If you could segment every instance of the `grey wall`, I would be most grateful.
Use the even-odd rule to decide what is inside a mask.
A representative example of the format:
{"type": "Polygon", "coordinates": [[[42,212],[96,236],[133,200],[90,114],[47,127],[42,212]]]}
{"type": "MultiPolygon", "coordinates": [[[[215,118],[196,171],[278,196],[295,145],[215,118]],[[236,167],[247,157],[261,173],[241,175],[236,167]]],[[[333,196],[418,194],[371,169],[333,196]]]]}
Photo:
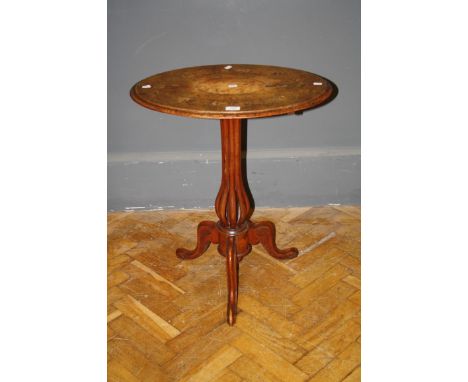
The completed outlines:
{"type": "Polygon", "coordinates": [[[152,74],[181,67],[210,64],[254,63],[293,67],[314,72],[333,81],[339,89],[339,94],[331,103],[299,115],[248,120],[248,178],[257,206],[286,206],[334,203],[360,203],[360,0],[128,0],[108,0],[108,7],[108,163],[108,207],[112,210],[139,208],[195,208],[212,206],[219,185],[220,169],[220,143],[219,122],[215,120],[192,119],[162,114],[142,108],[129,99],[128,91],[134,83],[152,74]]]}

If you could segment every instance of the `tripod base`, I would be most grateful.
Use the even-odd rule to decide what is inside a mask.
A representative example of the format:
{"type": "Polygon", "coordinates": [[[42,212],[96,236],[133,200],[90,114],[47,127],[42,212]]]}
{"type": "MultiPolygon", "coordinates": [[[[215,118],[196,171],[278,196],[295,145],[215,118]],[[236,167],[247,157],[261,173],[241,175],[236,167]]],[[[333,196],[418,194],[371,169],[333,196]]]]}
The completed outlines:
{"type": "Polygon", "coordinates": [[[222,222],[204,221],[200,222],[197,229],[197,244],[194,250],[189,250],[182,248],[177,249],[176,253],[179,258],[184,259],[194,259],[202,255],[208,248],[210,244],[218,244],[218,251],[222,256],[226,257],[226,262],[228,293],[227,316],[227,321],[231,326],[235,323],[237,311],[238,287],[238,275],[239,263],[245,256],[251,252],[252,245],[261,244],[270,255],[278,259],[290,259],[298,256],[298,251],[295,247],[282,250],[276,246],[276,234],[275,225],[269,221],[264,221],[257,223],[252,223],[249,219],[239,227],[234,229],[223,227],[222,222]]]}

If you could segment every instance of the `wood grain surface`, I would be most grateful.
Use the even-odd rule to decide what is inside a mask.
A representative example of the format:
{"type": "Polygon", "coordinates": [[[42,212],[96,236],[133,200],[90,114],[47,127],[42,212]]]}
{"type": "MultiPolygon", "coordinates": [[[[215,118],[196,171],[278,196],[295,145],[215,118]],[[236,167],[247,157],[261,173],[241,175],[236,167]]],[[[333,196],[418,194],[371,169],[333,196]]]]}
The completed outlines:
{"type": "Polygon", "coordinates": [[[315,74],[301,70],[275,66],[239,64],[223,64],[183,68],[157,74],[140,81],[132,87],[130,95],[134,101],[147,108],[166,113],[190,117],[218,119],[239,118],[254,118],[285,114],[307,109],[320,105],[333,97],[333,86],[329,81],[315,74]]]}
{"type": "Polygon", "coordinates": [[[195,246],[195,238],[190,236],[200,220],[213,220],[216,216],[213,211],[154,211],[109,213],[108,221],[108,380],[112,382],[139,381],[145,382],[206,381],[297,381],[358,382],[360,376],[360,208],[353,206],[327,206],[275,209],[257,209],[252,216],[256,220],[271,220],[276,221],[280,246],[297,246],[301,255],[293,259],[280,261],[271,256],[260,246],[255,246],[239,266],[243,276],[240,280],[239,311],[235,327],[225,323],[227,289],[224,260],[212,245],[204,255],[191,261],[181,260],[174,255],[175,248],[188,243],[195,246]]]}

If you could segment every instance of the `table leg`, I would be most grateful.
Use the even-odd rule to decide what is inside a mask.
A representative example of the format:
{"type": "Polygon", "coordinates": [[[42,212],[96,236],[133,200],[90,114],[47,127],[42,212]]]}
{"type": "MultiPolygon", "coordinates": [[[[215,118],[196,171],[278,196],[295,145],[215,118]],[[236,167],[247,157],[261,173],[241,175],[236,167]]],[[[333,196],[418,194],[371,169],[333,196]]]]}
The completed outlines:
{"type": "Polygon", "coordinates": [[[282,250],[278,249],[276,245],[276,231],[275,226],[272,222],[268,221],[265,221],[257,223],[251,225],[249,231],[249,244],[255,245],[261,243],[265,250],[272,256],[278,259],[290,259],[296,257],[298,254],[298,250],[295,248],[290,248],[282,250]]]}
{"type": "Polygon", "coordinates": [[[229,325],[234,325],[236,319],[237,311],[238,289],[238,267],[239,263],[236,251],[236,236],[232,236],[228,238],[227,248],[228,248],[226,259],[227,280],[228,290],[227,317],[227,321],[229,325]]]}
{"type": "Polygon", "coordinates": [[[283,250],[278,249],[275,242],[275,227],[273,223],[266,221],[255,224],[250,221],[250,217],[253,211],[246,189],[245,176],[242,167],[241,147],[242,139],[242,130],[241,126],[242,120],[238,119],[221,119],[222,166],[222,176],[220,188],[215,203],[215,209],[219,222],[204,221],[199,224],[197,232],[197,247],[191,251],[181,248],[177,250],[177,256],[184,259],[193,259],[198,257],[206,251],[211,243],[218,244],[218,252],[226,257],[227,271],[228,302],[227,307],[227,320],[230,325],[234,324],[237,311],[238,287],[238,266],[243,257],[250,253],[252,245],[261,243],[265,250],[272,256],[279,259],[288,259],[298,256],[298,251],[295,247],[283,250]]]}
{"type": "Polygon", "coordinates": [[[197,244],[195,250],[189,250],[182,248],[177,248],[176,252],[177,257],[184,259],[194,259],[202,255],[209,247],[210,243],[217,244],[219,239],[218,238],[218,232],[216,228],[216,224],[211,221],[203,221],[198,224],[197,231],[197,244]]]}

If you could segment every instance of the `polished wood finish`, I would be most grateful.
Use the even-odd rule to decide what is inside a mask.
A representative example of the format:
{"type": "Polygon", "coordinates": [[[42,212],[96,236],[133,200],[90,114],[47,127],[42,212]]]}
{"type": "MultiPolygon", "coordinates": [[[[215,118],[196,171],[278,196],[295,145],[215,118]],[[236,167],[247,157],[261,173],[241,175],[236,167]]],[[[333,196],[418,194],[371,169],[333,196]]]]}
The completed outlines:
{"type": "Polygon", "coordinates": [[[298,251],[295,247],[283,250],[278,249],[275,242],[276,234],[275,226],[272,222],[266,221],[254,224],[249,219],[253,211],[248,195],[245,175],[242,170],[242,121],[238,119],[221,119],[222,175],[220,188],[215,203],[215,209],[219,222],[202,221],[198,226],[197,233],[197,244],[194,250],[180,248],[176,250],[177,257],[184,259],[193,259],[198,257],[209,248],[210,243],[218,244],[218,252],[226,258],[227,283],[228,291],[227,314],[227,321],[231,326],[235,323],[237,311],[238,289],[238,271],[239,263],[245,256],[251,252],[252,246],[261,243],[266,251],[272,256],[278,259],[290,259],[298,256],[298,251]]]}
{"type": "Polygon", "coordinates": [[[221,136],[222,158],[222,176],[220,189],[215,202],[216,213],[223,227],[234,228],[242,226],[246,221],[252,212],[250,203],[244,182],[245,176],[242,172],[242,165],[241,160],[242,150],[241,146],[242,136],[242,131],[241,120],[237,119],[229,119],[227,120],[221,120],[221,136]]]}
{"type": "Polygon", "coordinates": [[[249,230],[249,244],[256,244],[261,243],[266,251],[272,256],[278,259],[291,259],[298,256],[298,252],[297,248],[290,248],[282,250],[278,249],[276,245],[276,231],[275,227],[273,223],[268,221],[257,223],[252,225],[249,230]]]}
{"type": "Polygon", "coordinates": [[[225,262],[221,261],[215,246],[210,246],[205,255],[187,262],[174,256],[173,248],[184,244],[188,240],[195,245],[194,237],[187,237],[187,230],[195,230],[199,221],[217,220],[214,211],[155,211],[115,212],[108,215],[108,382],[140,381],[145,382],[214,381],[309,381],[346,382],[359,381],[360,367],[360,221],[359,208],[352,206],[311,207],[272,209],[257,208],[251,218],[256,221],[274,221],[281,235],[277,236],[280,244],[296,243],[301,255],[290,260],[278,260],[266,254],[261,246],[253,246],[251,255],[245,257],[241,264],[241,282],[236,323],[233,327],[225,324],[227,291],[226,287],[225,262]]]}
{"type": "Polygon", "coordinates": [[[194,259],[202,255],[209,247],[210,243],[217,244],[219,241],[219,236],[218,231],[214,222],[210,221],[203,221],[199,223],[197,230],[197,247],[193,250],[189,250],[182,248],[176,249],[176,254],[179,258],[184,259],[194,259]]]}
{"type": "Polygon", "coordinates": [[[236,64],[223,64],[184,68],[161,73],[147,78],[136,83],[131,90],[131,96],[134,101],[147,108],[166,113],[198,118],[224,119],[241,118],[256,118],[290,113],[311,108],[320,105],[331,98],[334,90],[331,82],[315,74],[301,70],[275,66],[236,64]]]}
{"type": "Polygon", "coordinates": [[[221,185],[215,203],[215,209],[219,222],[203,221],[198,225],[196,246],[192,251],[181,247],[175,251],[180,259],[196,259],[207,250],[211,243],[218,244],[218,252],[226,258],[227,285],[228,289],[227,320],[231,326],[236,322],[238,291],[238,271],[239,263],[252,249],[252,245],[261,244],[268,254],[277,259],[290,259],[298,256],[298,250],[294,248],[280,250],[275,243],[276,233],[274,223],[267,221],[254,224],[250,219],[253,209],[247,190],[246,177],[243,170],[242,155],[242,124],[244,119],[286,114],[314,107],[324,103],[333,97],[334,89],[332,83],[317,75],[301,70],[274,66],[258,65],[231,64],[227,65],[212,65],[178,69],[158,74],[147,78],[134,85],[131,90],[131,96],[134,101],[147,108],[167,113],[190,117],[221,119],[222,171],[221,185]]]}
{"type": "Polygon", "coordinates": [[[227,310],[227,321],[230,325],[234,325],[236,318],[237,312],[238,290],[238,272],[239,262],[237,254],[237,236],[229,236],[227,242],[227,254],[226,258],[227,272],[228,299],[227,310]]]}

